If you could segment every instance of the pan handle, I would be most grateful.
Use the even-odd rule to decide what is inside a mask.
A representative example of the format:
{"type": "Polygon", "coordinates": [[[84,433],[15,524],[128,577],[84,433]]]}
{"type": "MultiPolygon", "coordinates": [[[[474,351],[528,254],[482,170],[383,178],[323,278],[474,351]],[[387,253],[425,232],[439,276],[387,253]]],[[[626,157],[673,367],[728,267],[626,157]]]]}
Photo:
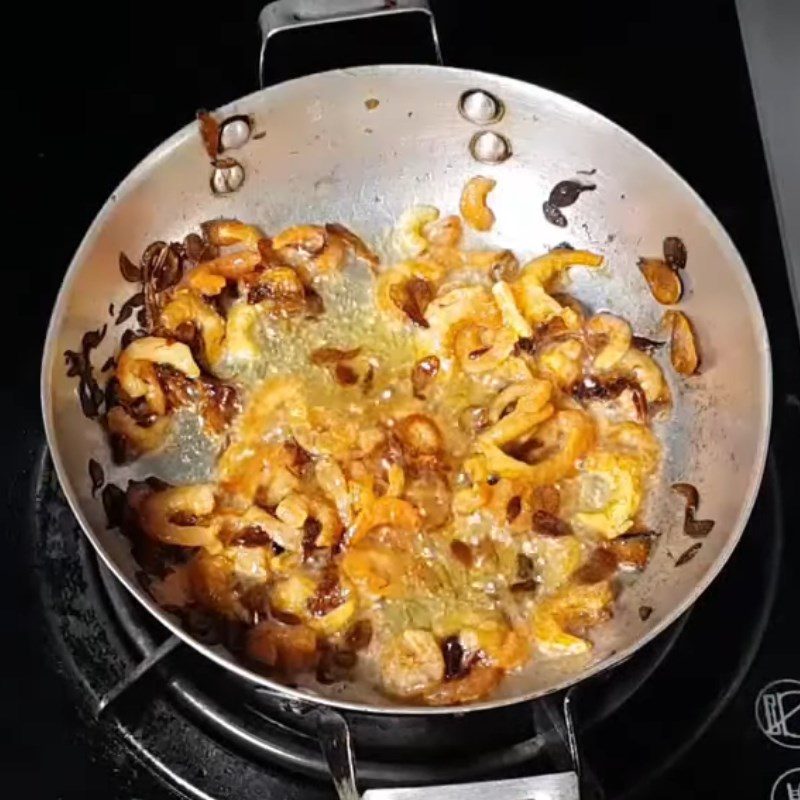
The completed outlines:
{"type": "Polygon", "coordinates": [[[284,31],[330,23],[382,17],[404,13],[423,13],[428,17],[437,60],[439,64],[443,62],[435,19],[428,0],[324,0],[277,0],[265,6],[259,15],[259,24],[262,36],[259,63],[259,86],[264,87],[265,54],[270,38],[276,34],[284,31]]]}
{"type": "Polygon", "coordinates": [[[566,800],[581,800],[580,762],[574,732],[569,691],[564,697],[560,709],[547,698],[534,702],[533,712],[541,710],[547,719],[543,724],[543,730],[552,732],[539,735],[560,740],[566,749],[566,758],[555,760],[555,766],[562,771],[542,775],[446,785],[377,789],[370,789],[360,796],[358,792],[354,751],[348,721],[342,714],[332,708],[320,707],[317,711],[317,730],[320,746],[327,761],[339,800],[433,800],[566,800]]]}
{"type": "Polygon", "coordinates": [[[360,800],[356,785],[355,762],[348,723],[342,715],[330,708],[321,708],[318,713],[317,723],[320,745],[327,762],[339,800],[360,800]]]}

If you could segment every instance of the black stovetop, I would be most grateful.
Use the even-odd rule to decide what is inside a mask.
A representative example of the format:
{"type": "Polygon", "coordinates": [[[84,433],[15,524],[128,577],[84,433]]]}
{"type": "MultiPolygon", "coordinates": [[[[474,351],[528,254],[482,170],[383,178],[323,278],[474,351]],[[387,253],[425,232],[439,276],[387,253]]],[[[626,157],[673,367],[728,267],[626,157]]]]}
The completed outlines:
{"type": "MultiPolygon", "coordinates": [[[[6,250],[2,273],[8,298],[10,361],[1,401],[8,441],[0,451],[8,492],[3,508],[0,626],[9,644],[0,661],[2,760],[8,796],[71,800],[198,797],[332,798],[330,784],[295,774],[251,754],[205,722],[199,724],[167,685],[177,671],[194,672],[179,652],[97,722],[92,705],[140,657],[112,612],[97,566],[55,488],[47,463],[38,405],[38,367],[46,321],[63,272],[97,209],[138,159],[190,119],[197,107],[212,107],[255,89],[258,2],[198,10],[197,5],[143,2],[80,13],[63,6],[17,31],[36,31],[25,98],[10,119],[17,149],[6,157],[12,172],[6,190],[34,191],[25,208],[23,245],[6,250]]],[[[611,798],[769,798],[789,800],[800,777],[780,778],[800,765],[800,712],[790,716],[800,679],[800,645],[796,615],[800,608],[797,445],[800,441],[800,350],[744,57],[732,2],[530,4],[522,18],[518,3],[435,2],[446,63],[519,77],[573,96],[622,124],[672,164],[702,195],[731,234],[750,269],[767,317],[775,366],[773,447],[760,499],[740,546],[718,580],[681,622],[623,677],[578,699],[579,718],[624,684],[623,701],[580,736],[587,770],[611,798]]],[[[423,27],[408,26],[369,36],[317,34],[301,60],[294,41],[277,44],[270,61],[273,78],[365,60],[398,61],[428,54],[423,27]]]]}

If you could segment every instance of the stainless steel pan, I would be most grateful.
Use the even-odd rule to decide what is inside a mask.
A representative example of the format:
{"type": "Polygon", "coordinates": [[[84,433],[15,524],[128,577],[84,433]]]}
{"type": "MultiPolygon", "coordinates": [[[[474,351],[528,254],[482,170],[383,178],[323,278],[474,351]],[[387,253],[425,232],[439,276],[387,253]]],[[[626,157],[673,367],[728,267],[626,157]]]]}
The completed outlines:
{"type": "MultiPolygon", "coordinates": [[[[100,503],[92,498],[87,463],[92,456],[102,462],[111,481],[123,477],[111,465],[101,427],[82,416],[74,380],[66,375],[62,353],[76,347],[85,331],[108,323],[107,305],[125,301],[132,291],[117,269],[119,251],[135,254],[154,239],[178,240],[204,220],[222,216],[257,222],[268,233],[303,220],[340,220],[377,244],[403,211],[417,202],[455,210],[464,181],[480,172],[498,180],[491,200],[498,222],[484,241],[530,256],[564,241],[604,253],[610,268],[603,275],[577,276],[572,291],[593,309],[612,308],[631,320],[638,335],[655,335],[663,309],[652,299],[636,265],[638,256],[659,254],[666,235],[679,235],[688,246],[687,291],[681,306],[695,323],[704,355],[702,373],[687,380],[670,378],[675,409],[660,430],[667,445],[663,476],[649,515],[663,535],[641,580],[622,594],[613,620],[598,630],[591,656],[534,667],[505,681],[498,696],[469,708],[492,708],[544,695],[620,662],[661,631],[693,603],[723,566],[743,531],[761,479],[770,425],[771,369],[765,322],[744,264],[724,230],[695,192],[659,157],[611,121],[572,100],[536,86],[495,75],[451,68],[383,65],[313,75],[256,92],[218,110],[218,115],[248,114],[264,134],[233,153],[243,166],[245,179],[239,190],[218,197],[210,190],[210,167],[194,122],[160,145],[122,182],[95,219],[69,267],[50,322],[42,367],[42,403],[48,442],[63,489],[90,542],[117,577],[155,617],[199,652],[272,692],[334,706],[374,712],[449,714],[453,709],[398,707],[380,696],[317,693],[313,688],[289,688],[247,669],[225,651],[196,642],[139,587],[127,539],[107,528],[100,503]],[[694,542],[682,533],[682,500],[667,490],[674,481],[694,482],[702,496],[702,514],[717,524],[693,559],[679,566],[676,561],[694,542]],[[542,204],[554,184],[589,168],[598,187],[569,209],[566,230],[544,220],[542,204]],[[459,113],[460,97],[476,88],[502,102],[501,118],[479,125],[459,113]],[[483,145],[508,142],[512,156],[500,163],[477,163],[469,143],[486,132],[483,145]],[[642,606],[654,609],[645,620],[642,606]]],[[[94,358],[98,366],[111,354],[119,335],[108,335],[94,358]]],[[[189,477],[175,463],[166,478],[189,477]]]]}

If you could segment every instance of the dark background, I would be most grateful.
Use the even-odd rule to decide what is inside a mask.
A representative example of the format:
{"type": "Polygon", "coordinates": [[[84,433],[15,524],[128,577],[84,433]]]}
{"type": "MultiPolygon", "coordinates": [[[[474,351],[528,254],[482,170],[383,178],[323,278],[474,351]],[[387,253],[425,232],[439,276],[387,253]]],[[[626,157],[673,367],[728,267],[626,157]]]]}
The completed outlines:
{"type": "MultiPolygon", "coordinates": [[[[2,384],[4,491],[2,536],[8,548],[0,563],[0,582],[17,614],[4,616],[7,645],[3,657],[17,664],[2,680],[0,714],[3,772],[11,778],[10,796],[80,798],[132,797],[125,775],[130,765],[103,765],[102,745],[89,751],[77,731],[72,698],[38,654],[27,612],[33,605],[33,588],[17,554],[24,531],[31,462],[42,441],[38,400],[38,371],[46,321],[64,271],[97,210],[127,172],[156,145],[191,120],[197,107],[212,108],[257,88],[258,3],[154,3],[112,3],[90,10],[77,4],[14,9],[22,20],[5,19],[6,70],[13,101],[6,128],[13,141],[4,156],[5,191],[14,209],[1,265],[7,367],[2,384]]],[[[732,1],[506,3],[441,0],[435,3],[445,63],[524,78],[576,98],[620,123],[672,164],[701,194],[731,234],[748,265],[765,309],[776,363],[775,426],[779,464],[788,485],[797,487],[798,385],[797,333],[732,1]]],[[[281,39],[267,58],[271,78],[364,62],[426,60],[430,54],[423,22],[408,22],[385,28],[359,26],[281,39]]],[[[702,740],[693,758],[672,774],[682,794],[666,788],[663,796],[716,797],[712,775],[700,775],[703,757],[719,765],[719,750],[704,752],[702,740]]],[[[777,768],[785,754],[764,750],[763,743],[729,730],[730,760],[768,759],[777,768]]],[[[789,539],[784,557],[800,572],[796,491],[786,501],[789,539]]],[[[797,635],[763,656],[764,678],[777,677],[765,665],[798,649],[797,635]]],[[[763,783],[740,765],[742,798],[759,796],[763,783]]],[[[797,610],[779,605],[778,618],[787,629],[797,610]]],[[[741,709],[729,725],[737,726],[751,712],[741,709]]],[[[157,796],[139,783],[138,796],[157,796]]],[[[742,694],[735,703],[752,704],[752,697],[742,694]]]]}

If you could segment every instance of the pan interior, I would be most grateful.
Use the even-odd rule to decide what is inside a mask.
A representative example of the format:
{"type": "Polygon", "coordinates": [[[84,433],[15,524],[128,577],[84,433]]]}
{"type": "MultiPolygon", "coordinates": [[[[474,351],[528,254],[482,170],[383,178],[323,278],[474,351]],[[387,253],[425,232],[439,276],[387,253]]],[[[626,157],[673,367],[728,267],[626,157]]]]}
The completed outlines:
{"type": "Polygon", "coordinates": [[[80,413],[75,380],[66,376],[62,353],[77,346],[84,332],[109,323],[113,328],[93,358],[102,365],[120,338],[106,312],[111,301],[118,308],[132,293],[116,268],[120,251],[136,256],[151,240],[179,240],[206,219],[230,216],[256,223],[269,233],[303,221],[340,221],[379,247],[401,212],[421,202],[455,213],[464,182],[480,173],[498,181],[490,201],[498,222],[480,241],[488,247],[511,247],[521,259],[539,254],[562,242],[603,253],[609,266],[599,276],[575,269],[570,291],[593,310],[611,309],[630,320],[637,334],[657,339],[663,308],[652,299],[636,266],[639,256],[659,256],[664,236],[681,236],[689,252],[682,308],[695,324],[702,349],[702,370],[689,381],[677,380],[662,358],[674,400],[673,412],[658,431],[665,444],[664,463],[647,519],[662,535],[646,572],[617,601],[614,619],[594,632],[595,648],[589,656],[538,663],[506,679],[496,697],[468,708],[506,704],[550,692],[625,658],[687,608],[721,568],[743,530],[760,481],[767,444],[771,398],[770,360],[763,317],[744,266],[725,232],[696,194],[658,157],[617,126],[583,106],[538,87],[492,75],[434,67],[379,66],[324,73],[273,87],[229,104],[220,114],[251,114],[255,131],[266,133],[234,153],[246,171],[244,185],[235,193],[216,197],[209,188],[210,167],[194,124],[187,126],[146,158],[124,181],[95,220],[72,262],[52,317],[43,363],[42,399],[48,438],[58,473],[71,506],[100,555],[135,596],[179,635],[229,668],[278,691],[341,706],[416,713],[450,713],[447,709],[401,707],[362,689],[288,688],[246,670],[224,651],[208,648],[191,638],[141,591],[126,539],[106,526],[101,504],[91,496],[87,464],[92,456],[103,464],[107,479],[122,484],[127,475],[112,466],[101,428],[80,413]],[[469,145],[479,128],[459,114],[460,95],[477,87],[501,99],[506,113],[490,128],[507,139],[513,155],[499,164],[477,163],[469,145]],[[676,480],[694,483],[700,491],[702,516],[717,522],[694,559],[677,568],[674,561],[694,543],[682,533],[682,500],[667,490],[676,480]],[[541,205],[557,181],[578,178],[584,169],[598,187],[565,211],[569,226],[559,229],[545,220],[541,205]],[[639,613],[643,605],[653,610],[645,621],[639,613]]]}

